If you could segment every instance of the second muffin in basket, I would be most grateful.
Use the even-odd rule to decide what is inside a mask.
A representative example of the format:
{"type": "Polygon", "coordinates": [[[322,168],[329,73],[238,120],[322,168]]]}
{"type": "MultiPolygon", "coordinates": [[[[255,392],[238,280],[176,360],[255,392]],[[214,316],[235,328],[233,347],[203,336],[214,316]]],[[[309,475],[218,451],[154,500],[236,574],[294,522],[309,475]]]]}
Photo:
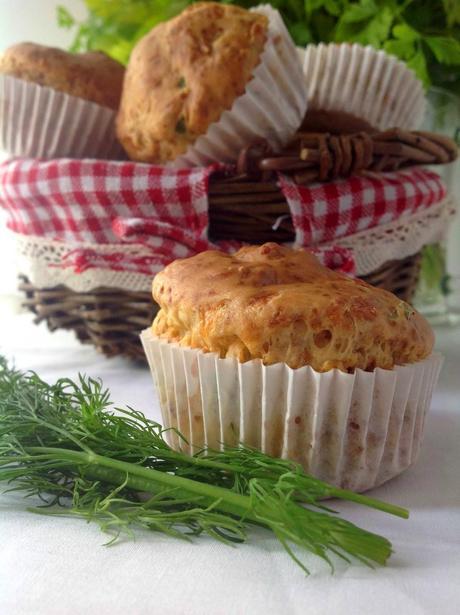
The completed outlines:
{"type": "Polygon", "coordinates": [[[98,158],[119,159],[125,157],[121,147],[116,138],[114,121],[120,100],[124,75],[124,67],[101,51],[75,54],[56,48],[26,42],[13,45],[0,56],[0,148],[13,157],[43,158],[47,159],[68,157],[75,158],[98,158]]]}
{"type": "Polygon", "coordinates": [[[237,6],[210,2],[197,2],[176,17],[157,26],[136,44],[127,68],[120,109],[117,119],[117,135],[132,160],[162,164],[174,162],[178,166],[206,165],[214,161],[223,162],[236,160],[239,150],[259,137],[267,138],[273,146],[280,147],[295,133],[303,118],[307,103],[307,94],[296,49],[277,11],[264,4],[250,11],[237,6]]]}
{"type": "Polygon", "coordinates": [[[442,361],[433,351],[433,333],[423,317],[392,294],[324,268],[311,253],[270,244],[257,247],[247,247],[232,255],[209,251],[170,265],[154,279],[153,294],[161,308],[151,328],[142,334],[143,344],[157,383],[165,426],[177,428],[189,442],[185,444],[171,431],[172,444],[192,452],[204,445],[211,447],[242,442],[273,455],[298,460],[310,473],[337,485],[361,491],[382,483],[408,467],[417,457],[425,416],[442,361]]]}

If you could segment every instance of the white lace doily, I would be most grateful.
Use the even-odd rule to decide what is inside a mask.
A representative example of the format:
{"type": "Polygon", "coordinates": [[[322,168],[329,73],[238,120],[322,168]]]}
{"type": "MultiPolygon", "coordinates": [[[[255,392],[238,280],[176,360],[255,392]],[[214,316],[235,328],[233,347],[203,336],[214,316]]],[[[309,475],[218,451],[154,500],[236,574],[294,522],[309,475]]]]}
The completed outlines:
{"type": "Polygon", "coordinates": [[[386,262],[398,259],[403,259],[416,253],[425,245],[443,240],[450,219],[455,215],[456,205],[452,196],[448,195],[445,199],[427,209],[408,217],[349,236],[324,245],[338,245],[353,250],[356,266],[356,271],[358,276],[366,275],[376,270],[386,262]]]}
{"type": "Polygon", "coordinates": [[[107,269],[91,268],[81,273],[75,273],[72,268],[62,268],[62,261],[69,252],[76,249],[87,249],[102,254],[122,253],[138,256],[149,256],[152,251],[140,244],[109,244],[99,245],[84,243],[74,244],[52,241],[35,236],[28,236],[15,234],[17,241],[17,260],[19,272],[27,276],[30,282],[38,288],[46,288],[63,285],[77,292],[87,292],[99,287],[119,288],[134,291],[150,291],[153,275],[140,274],[129,271],[114,271],[107,269]]]}
{"type": "MultiPolygon", "coordinates": [[[[87,292],[99,287],[108,287],[134,291],[151,291],[152,274],[115,271],[104,269],[92,268],[77,274],[70,268],[62,269],[61,264],[65,255],[75,248],[92,250],[100,254],[123,253],[140,257],[151,255],[150,250],[142,245],[108,245],[80,244],[76,245],[52,241],[34,236],[15,235],[17,242],[19,271],[27,277],[36,288],[46,288],[63,285],[77,292],[87,292]]],[[[326,244],[342,246],[353,250],[355,257],[357,275],[362,276],[376,270],[386,262],[397,259],[402,259],[416,253],[425,245],[442,240],[449,220],[455,212],[455,205],[452,197],[448,197],[439,203],[415,215],[326,244]]]]}

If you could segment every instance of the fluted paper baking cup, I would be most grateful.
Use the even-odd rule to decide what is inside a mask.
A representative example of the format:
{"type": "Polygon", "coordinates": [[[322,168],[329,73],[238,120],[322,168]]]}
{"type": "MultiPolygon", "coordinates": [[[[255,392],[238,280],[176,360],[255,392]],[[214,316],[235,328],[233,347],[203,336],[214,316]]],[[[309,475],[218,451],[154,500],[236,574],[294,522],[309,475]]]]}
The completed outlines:
{"type": "Polygon", "coordinates": [[[303,72],[308,91],[308,110],[336,111],[343,112],[366,121],[375,129],[383,130],[394,127],[399,127],[410,130],[419,128],[422,122],[425,110],[425,99],[422,83],[405,64],[382,50],[378,51],[369,46],[365,47],[358,44],[321,44],[307,46],[304,59],[303,72]]]}
{"type": "Polygon", "coordinates": [[[306,49],[303,47],[298,46],[296,47],[299,60],[303,68],[305,57],[306,49]]]}
{"type": "Polygon", "coordinates": [[[186,151],[173,162],[171,166],[204,166],[215,161],[224,162],[232,162],[236,160],[241,149],[259,138],[265,138],[276,149],[281,148],[294,134],[302,122],[307,106],[307,93],[298,52],[278,12],[268,5],[261,5],[251,10],[267,15],[269,22],[268,38],[259,65],[255,68],[252,79],[248,83],[244,94],[236,99],[231,109],[223,112],[219,120],[211,125],[205,135],[200,136],[186,151]]]}
{"type": "Polygon", "coordinates": [[[236,445],[240,442],[274,456],[290,459],[300,463],[308,473],[338,486],[356,491],[364,491],[383,483],[407,469],[417,458],[422,437],[425,418],[442,363],[442,357],[435,353],[423,361],[391,370],[375,369],[372,373],[357,369],[353,375],[335,369],[321,374],[308,366],[293,370],[283,363],[265,366],[258,359],[240,363],[235,359],[221,359],[215,354],[184,347],[156,338],[148,328],[140,336],[157,388],[164,426],[172,429],[167,432],[171,446],[191,454],[205,446],[220,450],[223,444],[236,445]],[[186,441],[179,439],[175,430],[184,435],[186,441]]]}
{"type": "Polygon", "coordinates": [[[127,158],[115,135],[114,123],[115,113],[112,109],[55,90],[6,75],[0,75],[0,149],[13,157],[25,157],[51,159],[64,157],[81,158],[122,159],[127,158]]]}

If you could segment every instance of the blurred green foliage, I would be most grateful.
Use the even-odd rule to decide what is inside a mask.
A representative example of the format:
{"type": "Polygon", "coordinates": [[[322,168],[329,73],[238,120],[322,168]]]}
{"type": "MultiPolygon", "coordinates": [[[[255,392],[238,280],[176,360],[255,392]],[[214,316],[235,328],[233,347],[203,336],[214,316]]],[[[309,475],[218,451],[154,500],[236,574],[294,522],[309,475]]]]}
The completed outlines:
{"type": "MultiPolygon", "coordinates": [[[[415,72],[427,87],[432,84],[445,88],[460,94],[460,0],[274,0],[270,3],[280,11],[291,34],[298,45],[322,42],[357,42],[385,50],[406,62],[415,72]]],[[[62,5],[58,9],[58,21],[61,26],[76,32],[71,51],[81,51],[99,48],[125,64],[128,60],[130,52],[135,42],[157,24],[177,14],[190,4],[192,0],[84,0],[88,10],[88,18],[82,22],[77,21],[62,5]]],[[[232,3],[248,8],[257,6],[260,2],[238,0],[232,3]]]]}

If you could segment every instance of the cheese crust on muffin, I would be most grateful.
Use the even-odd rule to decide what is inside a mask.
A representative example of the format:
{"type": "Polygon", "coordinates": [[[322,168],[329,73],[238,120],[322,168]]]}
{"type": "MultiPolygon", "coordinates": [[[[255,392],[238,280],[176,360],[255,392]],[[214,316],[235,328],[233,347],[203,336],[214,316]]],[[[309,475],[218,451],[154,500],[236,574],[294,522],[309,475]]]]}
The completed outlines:
{"type": "Polygon", "coordinates": [[[409,305],[391,293],[333,271],[321,265],[313,254],[303,250],[294,250],[269,243],[262,246],[244,247],[231,256],[217,251],[204,252],[187,259],[175,261],[154,277],[152,295],[161,308],[152,325],[152,334],[181,345],[217,353],[221,358],[232,357],[242,362],[257,358],[267,365],[283,362],[295,369],[307,365],[320,372],[336,368],[351,373],[357,368],[370,371],[376,368],[392,369],[396,365],[410,364],[424,359],[433,351],[434,335],[427,321],[409,305]]]}
{"type": "Polygon", "coordinates": [[[125,69],[122,64],[114,60],[102,52],[92,52],[77,54],[69,53],[63,50],[27,42],[14,45],[7,49],[0,58],[0,73],[52,88],[58,91],[99,104],[112,109],[117,110],[119,106],[125,69]]]}
{"type": "Polygon", "coordinates": [[[131,159],[145,162],[162,163],[173,160],[186,151],[188,146],[207,131],[208,127],[219,119],[223,111],[230,109],[237,98],[243,94],[264,49],[268,31],[268,19],[263,15],[234,6],[202,1],[192,5],[175,18],[159,25],[137,43],[128,64],[120,109],[117,119],[117,135],[131,159]]]}

